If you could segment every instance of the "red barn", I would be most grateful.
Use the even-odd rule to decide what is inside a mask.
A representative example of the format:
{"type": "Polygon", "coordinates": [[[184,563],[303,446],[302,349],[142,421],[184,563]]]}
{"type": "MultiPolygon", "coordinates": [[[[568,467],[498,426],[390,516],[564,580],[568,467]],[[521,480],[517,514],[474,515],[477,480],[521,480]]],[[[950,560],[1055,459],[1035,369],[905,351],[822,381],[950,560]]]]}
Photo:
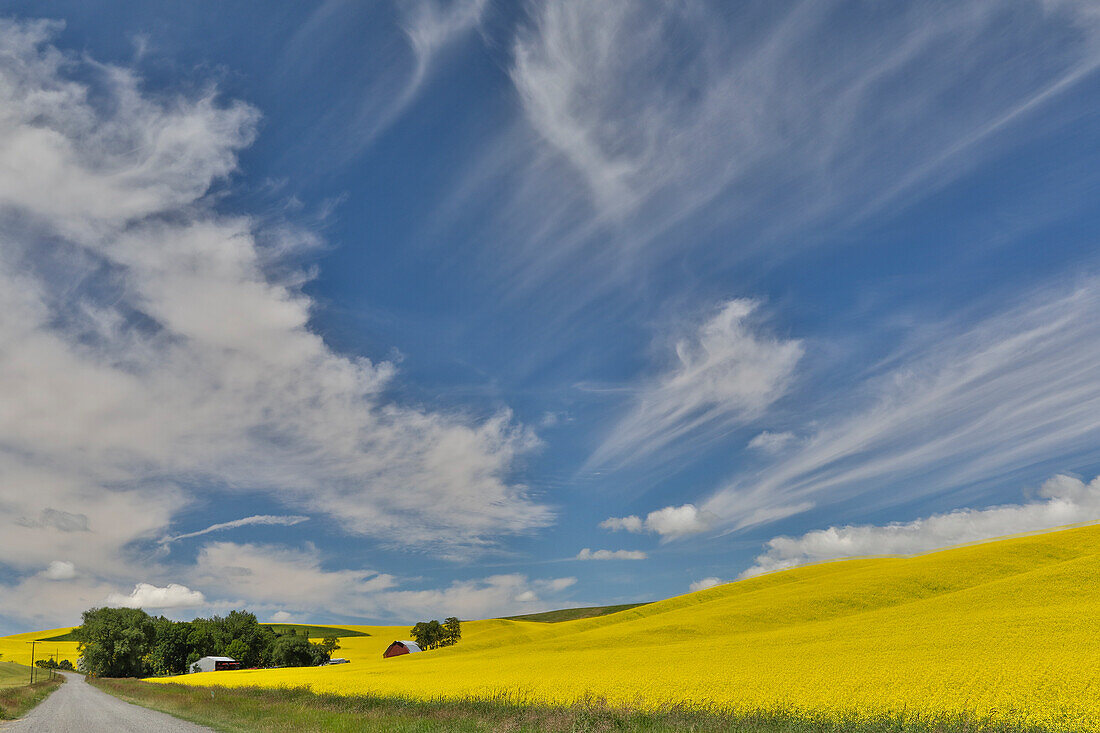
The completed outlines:
{"type": "Polygon", "coordinates": [[[411,641],[393,641],[383,653],[383,658],[388,658],[422,651],[416,643],[411,641]]]}

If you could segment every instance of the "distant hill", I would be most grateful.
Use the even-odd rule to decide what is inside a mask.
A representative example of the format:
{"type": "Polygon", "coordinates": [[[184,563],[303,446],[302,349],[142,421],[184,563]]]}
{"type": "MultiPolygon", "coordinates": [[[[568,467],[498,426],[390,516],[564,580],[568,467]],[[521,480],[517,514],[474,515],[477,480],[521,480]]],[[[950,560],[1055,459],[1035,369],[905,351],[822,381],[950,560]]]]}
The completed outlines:
{"type": "Polygon", "coordinates": [[[635,608],[649,604],[649,602],[615,605],[564,609],[539,613],[502,617],[505,620],[553,623],[597,617],[635,608]]]}
{"type": "Polygon", "coordinates": [[[263,625],[271,627],[276,633],[285,634],[292,630],[300,635],[304,629],[309,638],[316,639],[331,636],[341,638],[363,636],[370,636],[369,633],[341,627],[297,624],[269,623],[263,625]]]}
{"type": "MultiPolygon", "coordinates": [[[[341,627],[277,623],[262,624],[270,627],[277,633],[284,634],[292,630],[299,634],[305,629],[309,638],[322,638],[328,636],[336,636],[340,638],[360,636],[369,636],[370,634],[362,631],[358,631],[341,627]]],[[[51,642],[77,642],[72,629],[62,634],[46,638],[39,638],[38,641],[51,642]]]]}

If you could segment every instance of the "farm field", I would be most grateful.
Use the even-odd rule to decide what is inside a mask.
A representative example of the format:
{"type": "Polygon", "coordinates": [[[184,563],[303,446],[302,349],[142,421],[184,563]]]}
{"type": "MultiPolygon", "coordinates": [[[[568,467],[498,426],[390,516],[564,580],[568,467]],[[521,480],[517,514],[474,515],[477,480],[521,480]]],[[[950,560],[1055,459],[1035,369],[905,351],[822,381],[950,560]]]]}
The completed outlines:
{"type": "MultiPolygon", "coordinates": [[[[493,619],[463,623],[463,639],[457,646],[383,661],[381,651],[394,639],[408,638],[408,626],[351,626],[371,636],[343,637],[336,655],[351,659],[351,664],[328,667],[205,673],[158,680],[197,686],[289,688],[307,687],[318,693],[422,699],[476,699],[557,705],[603,699],[614,708],[655,709],[672,704],[740,714],[787,714],[814,720],[899,718],[909,721],[967,721],[1059,731],[1100,731],[1100,526],[1089,526],[950,549],[917,557],[848,560],[778,572],[602,616],[558,623],[493,619]]],[[[11,648],[17,637],[0,638],[0,652],[11,648]]]]}
{"type": "Polygon", "coordinates": [[[459,646],[382,661],[381,652],[393,638],[407,638],[407,627],[356,627],[372,636],[342,639],[339,654],[353,663],[333,667],[211,673],[164,680],[197,685],[281,687],[309,686],[314,692],[353,695],[398,695],[419,698],[504,698],[521,702],[566,704],[596,697],[618,706],[653,709],[671,703],[738,711],[785,711],[807,716],[864,717],[901,714],[911,719],[965,717],[997,724],[1037,725],[1050,730],[1100,730],[1100,527],[1090,526],[951,549],[919,557],[848,560],[774,573],[595,618],[551,624],[497,619],[467,622],[459,646]]]}

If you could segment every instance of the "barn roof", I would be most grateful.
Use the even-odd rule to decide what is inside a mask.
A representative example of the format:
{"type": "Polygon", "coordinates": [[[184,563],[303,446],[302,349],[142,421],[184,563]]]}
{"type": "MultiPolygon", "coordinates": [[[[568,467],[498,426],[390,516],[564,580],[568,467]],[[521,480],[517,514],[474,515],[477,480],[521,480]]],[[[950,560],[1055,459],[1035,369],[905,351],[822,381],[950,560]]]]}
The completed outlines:
{"type": "Polygon", "coordinates": [[[403,640],[398,642],[408,648],[410,652],[418,652],[422,651],[416,643],[412,641],[403,640]]]}
{"type": "Polygon", "coordinates": [[[233,658],[225,656],[207,656],[200,659],[199,661],[205,660],[220,661],[238,661],[233,658]]]}

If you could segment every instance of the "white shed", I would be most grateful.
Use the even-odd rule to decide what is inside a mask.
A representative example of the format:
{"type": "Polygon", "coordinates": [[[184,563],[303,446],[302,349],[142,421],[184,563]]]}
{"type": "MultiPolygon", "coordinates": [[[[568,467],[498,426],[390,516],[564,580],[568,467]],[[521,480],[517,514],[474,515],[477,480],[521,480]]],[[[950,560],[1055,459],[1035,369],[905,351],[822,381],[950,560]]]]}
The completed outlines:
{"type": "Polygon", "coordinates": [[[240,663],[232,658],[223,656],[207,656],[200,659],[191,666],[188,672],[206,672],[228,670],[240,669],[240,663]]]}

